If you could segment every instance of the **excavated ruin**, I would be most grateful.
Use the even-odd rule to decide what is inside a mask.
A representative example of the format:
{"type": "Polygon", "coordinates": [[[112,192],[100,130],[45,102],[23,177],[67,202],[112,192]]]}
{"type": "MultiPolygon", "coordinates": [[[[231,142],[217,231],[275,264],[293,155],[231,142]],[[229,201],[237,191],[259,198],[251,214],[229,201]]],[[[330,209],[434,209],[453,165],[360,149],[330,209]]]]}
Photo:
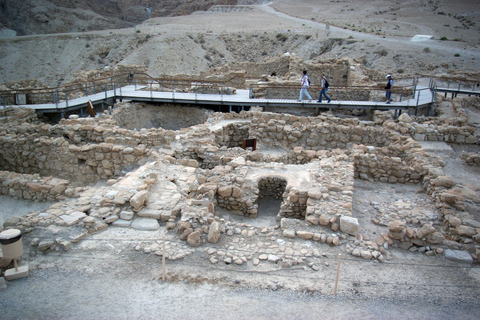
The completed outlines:
{"type": "MultiPolygon", "coordinates": [[[[165,258],[174,261],[195,253],[198,246],[204,249],[210,262],[258,267],[265,263],[273,263],[286,268],[300,264],[317,271],[322,246],[338,247],[339,251],[369,260],[385,261],[391,258],[391,246],[432,255],[445,254],[453,256],[468,252],[460,258],[471,262],[479,257],[480,224],[475,204],[480,203],[474,187],[451,177],[444,171],[445,162],[427,149],[424,143],[439,142],[453,146],[477,146],[479,141],[475,128],[467,124],[462,106],[477,103],[478,98],[465,98],[456,105],[456,116],[446,120],[434,117],[402,115],[395,119],[392,112],[374,110],[367,120],[344,114],[326,112],[311,116],[265,112],[256,107],[249,111],[220,113],[201,108],[116,101],[114,106],[93,118],[73,115],[54,124],[40,122],[34,110],[8,107],[0,110],[0,194],[21,199],[53,203],[47,209],[8,219],[2,227],[22,230],[28,242],[31,260],[39,253],[69,251],[76,243],[108,228],[125,228],[167,235],[165,258]],[[373,203],[373,212],[361,212],[353,207],[358,181],[390,185],[406,184],[417,186],[417,197],[405,200],[392,195],[389,208],[373,203]],[[255,147],[245,147],[244,142],[254,139],[255,147]]],[[[339,61],[333,69],[349,86],[363,77],[349,61],[339,61]]],[[[162,240],[147,240],[136,243],[136,250],[163,256],[162,240]]],[[[479,158],[477,153],[462,153],[462,162],[477,167],[479,158]]],[[[230,70],[243,84],[245,72],[230,70]]],[[[295,70],[298,65],[282,57],[295,70]]],[[[256,68],[265,71],[269,68],[267,63],[256,68]]]]}

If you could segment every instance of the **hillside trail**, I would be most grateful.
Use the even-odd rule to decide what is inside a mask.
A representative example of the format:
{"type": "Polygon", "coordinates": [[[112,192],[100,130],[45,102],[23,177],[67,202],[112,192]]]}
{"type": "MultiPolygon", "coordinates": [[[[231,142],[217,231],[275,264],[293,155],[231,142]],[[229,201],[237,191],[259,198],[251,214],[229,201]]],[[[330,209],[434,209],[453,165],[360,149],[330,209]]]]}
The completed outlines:
{"type": "MultiPolygon", "coordinates": [[[[379,36],[374,34],[363,32],[358,32],[329,25],[329,38],[347,38],[351,37],[361,41],[366,41],[380,43],[388,46],[390,51],[403,50],[410,48],[413,50],[421,50],[427,45],[433,49],[440,50],[453,55],[453,54],[457,53],[462,44],[460,42],[450,41],[441,41],[429,40],[417,42],[411,40],[416,34],[407,37],[397,36],[379,36]]],[[[293,21],[304,25],[313,27],[322,30],[326,30],[326,24],[303,18],[293,16],[283,12],[278,11],[276,8],[272,7],[272,2],[269,3],[258,5],[259,9],[269,14],[274,15],[283,19],[293,21]]],[[[415,24],[410,23],[406,24],[410,28],[415,27],[425,35],[434,35],[433,29],[419,23],[415,24]]],[[[474,58],[478,56],[478,51],[476,50],[462,48],[462,55],[466,55],[470,58],[474,58]]]]}

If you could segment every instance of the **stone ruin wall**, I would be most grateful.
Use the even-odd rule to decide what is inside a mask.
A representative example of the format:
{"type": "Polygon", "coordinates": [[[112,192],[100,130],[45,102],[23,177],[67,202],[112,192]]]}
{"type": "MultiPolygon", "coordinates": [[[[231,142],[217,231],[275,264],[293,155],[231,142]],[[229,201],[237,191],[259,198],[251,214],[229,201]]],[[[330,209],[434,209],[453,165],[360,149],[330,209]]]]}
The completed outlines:
{"type": "Polygon", "coordinates": [[[112,114],[115,125],[122,128],[139,131],[143,128],[152,129],[178,130],[182,128],[191,127],[206,122],[209,116],[213,111],[197,108],[193,108],[190,106],[180,106],[171,104],[153,105],[144,103],[140,103],[132,105],[121,103],[117,103],[115,112],[112,114]]]}
{"type": "MultiPolygon", "coordinates": [[[[422,123],[409,121],[407,117],[400,121],[376,119],[382,127],[374,127],[368,123],[360,123],[357,119],[343,120],[327,115],[311,118],[266,113],[242,112],[243,113],[216,114],[211,118],[213,122],[221,120],[251,120],[251,124],[238,131],[234,126],[227,126],[223,133],[215,132],[211,134],[217,142],[233,141],[240,142],[246,133],[268,147],[287,149],[287,153],[276,157],[258,152],[247,151],[237,147],[230,150],[225,146],[205,145],[204,134],[199,134],[197,147],[195,139],[184,142],[194,145],[172,153],[171,160],[176,163],[183,158],[197,158],[203,161],[205,168],[215,165],[226,165],[241,154],[248,161],[277,162],[299,164],[333,155],[352,162],[355,167],[355,177],[377,181],[405,183],[421,183],[424,189],[434,200],[442,216],[447,232],[457,239],[477,239],[479,232],[476,224],[465,210],[463,196],[452,179],[444,176],[440,163],[435,164],[435,160],[427,157],[412,137],[435,141],[447,141],[477,144],[478,141],[471,127],[440,126],[432,120],[422,123]],[[423,136],[417,134],[423,128],[431,131],[423,136]],[[296,146],[303,143],[308,149],[296,146]],[[386,146],[385,141],[392,141],[386,146]],[[231,138],[238,134],[239,138],[231,138]]],[[[69,185],[69,179],[75,183],[110,179],[119,175],[122,167],[136,165],[150,155],[152,146],[165,146],[174,140],[174,133],[163,129],[134,131],[113,127],[113,118],[106,115],[101,119],[76,119],[64,120],[56,126],[27,124],[2,128],[0,143],[1,147],[0,168],[5,171],[0,176],[2,180],[2,194],[40,201],[75,195],[75,188],[69,185]]],[[[433,227],[428,226],[421,232],[401,223],[392,223],[389,227],[388,240],[410,243],[423,244],[448,241],[433,227]]],[[[216,201],[228,198],[222,195],[223,188],[233,188],[228,200],[253,216],[256,208],[254,201],[246,202],[244,197],[232,197],[235,186],[224,185],[215,188],[216,201]]],[[[297,198],[299,208],[304,199],[308,202],[310,198],[294,192],[286,197],[291,203],[289,208],[295,207],[297,198]]],[[[337,221],[331,220],[328,225],[333,226],[337,221]]],[[[195,131],[196,127],[181,132],[195,131]]],[[[200,132],[205,125],[199,125],[200,132]]],[[[6,116],[10,111],[2,111],[6,116]]]]}

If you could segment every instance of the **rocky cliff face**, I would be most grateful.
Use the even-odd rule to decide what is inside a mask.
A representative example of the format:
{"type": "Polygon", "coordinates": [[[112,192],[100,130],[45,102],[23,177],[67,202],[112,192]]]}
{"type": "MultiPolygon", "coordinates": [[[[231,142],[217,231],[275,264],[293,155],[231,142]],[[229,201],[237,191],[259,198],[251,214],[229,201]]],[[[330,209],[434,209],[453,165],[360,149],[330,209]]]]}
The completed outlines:
{"type": "Polygon", "coordinates": [[[207,10],[214,5],[236,5],[238,0],[168,0],[164,1],[146,0],[121,0],[117,1],[107,0],[0,0],[0,21],[1,27],[15,31],[19,35],[27,35],[51,33],[59,33],[100,30],[130,27],[151,17],[161,17],[187,15],[200,10],[207,10]]]}

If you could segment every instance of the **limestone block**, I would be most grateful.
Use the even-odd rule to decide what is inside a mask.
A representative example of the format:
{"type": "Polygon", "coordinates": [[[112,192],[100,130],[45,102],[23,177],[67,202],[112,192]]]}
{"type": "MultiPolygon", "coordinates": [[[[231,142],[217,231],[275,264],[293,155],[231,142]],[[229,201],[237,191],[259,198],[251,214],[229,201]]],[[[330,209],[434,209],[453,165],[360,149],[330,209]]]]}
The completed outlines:
{"type": "Polygon", "coordinates": [[[135,212],[136,211],[140,210],[142,206],[143,206],[147,203],[149,194],[148,191],[144,190],[143,191],[137,192],[130,200],[130,204],[133,208],[135,212]]]}
{"type": "Polygon", "coordinates": [[[128,220],[118,219],[112,223],[112,226],[118,227],[129,228],[131,226],[132,220],[128,220]]]}
{"type": "Polygon", "coordinates": [[[289,238],[295,238],[296,233],[295,230],[291,229],[285,229],[283,232],[283,236],[289,238]]]}
{"type": "Polygon", "coordinates": [[[245,166],[246,162],[244,157],[237,157],[230,162],[230,166],[232,166],[234,168],[242,166],[245,166]]]}
{"type": "Polygon", "coordinates": [[[281,259],[281,258],[277,256],[272,254],[268,254],[268,256],[267,260],[270,262],[276,263],[280,261],[281,259]]]}
{"type": "Polygon", "coordinates": [[[435,232],[435,228],[431,225],[429,224],[424,224],[420,230],[417,230],[417,238],[420,239],[421,239],[429,235],[434,233],[435,232]]]}
{"type": "Polygon", "coordinates": [[[474,261],[469,253],[465,251],[457,250],[446,249],[444,252],[445,253],[445,257],[446,259],[458,262],[467,263],[471,263],[474,261]]]}
{"type": "Polygon", "coordinates": [[[448,215],[447,217],[446,215],[446,219],[452,227],[456,227],[461,224],[462,220],[452,215],[448,215]]]}
{"type": "Polygon", "coordinates": [[[456,182],[451,178],[447,176],[440,176],[433,180],[433,185],[439,187],[453,188],[456,184],[456,182]]]}
{"type": "Polygon", "coordinates": [[[229,197],[232,195],[233,187],[231,186],[226,186],[218,188],[218,194],[222,197],[224,198],[229,197]]]}
{"type": "Polygon", "coordinates": [[[221,228],[220,227],[220,223],[216,221],[214,221],[210,226],[208,233],[207,240],[208,242],[213,243],[217,243],[220,237],[220,232],[221,228]]]}
{"type": "Polygon", "coordinates": [[[124,211],[120,212],[120,218],[124,220],[132,220],[134,215],[135,214],[131,211],[124,211]]]}
{"type": "Polygon", "coordinates": [[[318,225],[319,221],[317,220],[319,219],[312,215],[311,215],[306,218],[306,222],[311,225],[318,225]]]}
{"type": "Polygon", "coordinates": [[[316,188],[315,188],[308,190],[308,197],[314,199],[318,200],[321,199],[322,194],[320,190],[316,188]]]}
{"type": "Polygon", "coordinates": [[[434,233],[427,236],[427,243],[432,244],[438,244],[442,243],[445,239],[443,235],[442,234],[438,232],[434,232],[434,233]]]}
{"type": "Polygon", "coordinates": [[[179,231],[183,231],[189,228],[191,228],[192,225],[191,224],[189,221],[181,220],[178,223],[178,227],[179,231]]]}
{"type": "Polygon", "coordinates": [[[474,236],[477,232],[476,232],[475,228],[468,226],[462,225],[458,225],[456,228],[456,232],[461,236],[465,236],[470,237],[474,236]]]}
{"type": "Polygon", "coordinates": [[[53,246],[55,245],[55,240],[51,239],[48,239],[40,241],[38,245],[38,249],[41,251],[45,251],[49,249],[53,246]]]}
{"type": "Polygon", "coordinates": [[[313,238],[313,234],[312,232],[304,231],[297,231],[296,234],[299,238],[306,240],[309,240],[313,238]]]}
{"type": "Polygon", "coordinates": [[[388,227],[390,232],[395,233],[402,232],[406,227],[406,226],[405,222],[399,220],[395,220],[388,223],[388,227]]]}
{"type": "Polygon", "coordinates": [[[456,195],[448,192],[443,192],[440,197],[443,202],[451,204],[451,203],[455,203],[457,198],[456,195]]]}
{"type": "Polygon", "coordinates": [[[133,229],[149,231],[155,231],[159,229],[160,229],[160,224],[159,226],[158,220],[150,218],[138,217],[136,218],[135,218],[131,224],[131,226],[133,229]]]}
{"type": "Polygon", "coordinates": [[[112,215],[104,219],[104,222],[108,224],[110,224],[114,222],[120,218],[116,215],[112,215]]]}
{"type": "Polygon", "coordinates": [[[198,247],[201,243],[201,234],[199,230],[197,230],[188,235],[187,240],[188,244],[193,247],[198,247]]]}
{"type": "Polygon", "coordinates": [[[367,250],[361,250],[360,253],[360,255],[363,259],[370,260],[374,257],[373,256],[371,252],[367,250]]]}
{"type": "Polygon", "coordinates": [[[322,214],[321,216],[320,214],[319,220],[319,224],[323,226],[328,226],[330,222],[328,217],[327,216],[322,214]]]}
{"type": "Polygon", "coordinates": [[[146,208],[142,208],[141,210],[137,212],[137,215],[141,217],[144,217],[156,219],[160,219],[161,214],[162,210],[152,209],[146,208]]]}
{"type": "Polygon", "coordinates": [[[358,233],[359,227],[358,219],[353,217],[347,216],[341,216],[340,219],[340,231],[353,235],[355,235],[358,233]]]}

